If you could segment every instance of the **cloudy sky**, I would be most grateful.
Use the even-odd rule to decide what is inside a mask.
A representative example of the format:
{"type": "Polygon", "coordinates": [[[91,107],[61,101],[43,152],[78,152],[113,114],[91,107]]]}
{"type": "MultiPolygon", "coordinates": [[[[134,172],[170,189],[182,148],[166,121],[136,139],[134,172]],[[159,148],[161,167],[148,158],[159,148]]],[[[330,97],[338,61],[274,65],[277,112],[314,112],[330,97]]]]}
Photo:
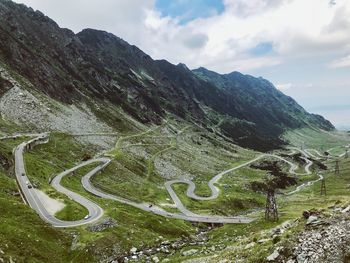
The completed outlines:
{"type": "Polygon", "coordinates": [[[293,97],[308,110],[325,115],[337,126],[350,128],[350,0],[344,0],[59,0],[15,0],[42,11],[56,21],[60,26],[69,28],[76,32],[89,27],[108,31],[139,47],[156,59],[164,58],[175,64],[182,62],[193,68],[201,66],[222,73],[237,71],[267,78],[285,93],[293,97]]]}

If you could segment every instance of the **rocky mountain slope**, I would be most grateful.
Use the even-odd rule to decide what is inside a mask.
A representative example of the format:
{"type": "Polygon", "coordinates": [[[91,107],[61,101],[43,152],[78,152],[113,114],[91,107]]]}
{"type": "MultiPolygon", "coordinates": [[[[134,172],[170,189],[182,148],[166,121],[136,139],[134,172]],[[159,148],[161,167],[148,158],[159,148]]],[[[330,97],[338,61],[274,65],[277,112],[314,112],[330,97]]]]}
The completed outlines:
{"type": "MultiPolygon", "coordinates": [[[[209,130],[214,130],[226,136],[242,146],[264,151],[279,147],[285,143],[279,137],[285,130],[309,126],[330,130],[334,128],[331,123],[320,116],[309,114],[291,98],[284,95],[265,79],[252,77],[235,72],[225,75],[221,75],[202,68],[192,71],[182,64],[174,65],[164,60],[156,61],[136,47],[109,33],[91,29],[86,29],[77,34],[67,29],[62,29],[52,20],[40,12],[8,0],[0,0],[0,65],[12,77],[22,80],[21,85],[29,90],[50,98],[67,107],[75,106],[107,125],[95,125],[113,129],[121,123],[119,112],[125,113],[140,123],[149,124],[159,124],[168,114],[192,122],[209,130]]],[[[0,96],[13,87],[5,78],[0,77],[0,96]]]]}

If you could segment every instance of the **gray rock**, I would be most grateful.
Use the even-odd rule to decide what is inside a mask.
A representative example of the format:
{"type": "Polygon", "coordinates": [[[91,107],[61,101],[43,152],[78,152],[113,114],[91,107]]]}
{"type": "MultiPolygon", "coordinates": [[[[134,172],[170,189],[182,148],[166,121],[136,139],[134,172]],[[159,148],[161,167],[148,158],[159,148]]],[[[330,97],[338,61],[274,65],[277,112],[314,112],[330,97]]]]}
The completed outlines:
{"type": "Polygon", "coordinates": [[[340,212],[345,213],[346,213],[350,211],[350,206],[347,207],[340,212]]]}
{"type": "Polygon", "coordinates": [[[185,256],[190,256],[195,254],[199,251],[196,249],[192,249],[182,252],[182,255],[185,256]]]}
{"type": "Polygon", "coordinates": [[[308,219],[306,224],[309,225],[314,223],[318,221],[318,217],[311,215],[308,219]]]}
{"type": "Polygon", "coordinates": [[[303,253],[299,254],[297,257],[297,261],[298,263],[302,263],[306,262],[306,255],[303,253]]]}
{"type": "Polygon", "coordinates": [[[106,219],[99,223],[92,225],[88,227],[88,230],[92,232],[101,232],[105,230],[116,226],[117,224],[117,223],[114,219],[110,218],[106,218],[106,219]]]}
{"type": "Polygon", "coordinates": [[[137,248],[135,247],[134,247],[130,249],[130,253],[135,254],[137,252],[137,248]]]}
{"type": "Polygon", "coordinates": [[[277,249],[273,252],[273,253],[266,258],[267,261],[275,261],[280,255],[277,249]]]}
{"type": "Polygon", "coordinates": [[[256,242],[260,244],[265,243],[271,240],[272,239],[267,239],[269,238],[265,239],[261,239],[256,242]]]}
{"type": "Polygon", "coordinates": [[[156,263],[158,263],[160,261],[158,257],[157,256],[153,256],[155,257],[152,257],[152,261],[156,263]]]}
{"type": "Polygon", "coordinates": [[[255,242],[252,242],[248,244],[243,248],[245,249],[249,249],[255,246],[255,242]]]}

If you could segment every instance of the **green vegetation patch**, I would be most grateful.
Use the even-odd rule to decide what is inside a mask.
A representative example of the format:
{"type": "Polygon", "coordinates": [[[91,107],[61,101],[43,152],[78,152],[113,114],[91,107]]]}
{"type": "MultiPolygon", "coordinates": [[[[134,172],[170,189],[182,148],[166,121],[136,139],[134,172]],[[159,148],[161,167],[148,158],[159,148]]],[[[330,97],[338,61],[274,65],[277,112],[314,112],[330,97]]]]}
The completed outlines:
{"type": "Polygon", "coordinates": [[[74,258],[77,260],[73,262],[93,262],[92,255],[88,252],[81,253],[81,250],[70,251],[72,237],[63,231],[54,228],[47,224],[29,207],[23,204],[22,199],[16,194],[18,190],[14,179],[11,179],[0,171],[0,183],[1,187],[0,196],[0,213],[1,217],[0,224],[0,249],[5,253],[0,255],[6,262],[10,262],[10,257],[15,262],[70,262],[74,258]]]}

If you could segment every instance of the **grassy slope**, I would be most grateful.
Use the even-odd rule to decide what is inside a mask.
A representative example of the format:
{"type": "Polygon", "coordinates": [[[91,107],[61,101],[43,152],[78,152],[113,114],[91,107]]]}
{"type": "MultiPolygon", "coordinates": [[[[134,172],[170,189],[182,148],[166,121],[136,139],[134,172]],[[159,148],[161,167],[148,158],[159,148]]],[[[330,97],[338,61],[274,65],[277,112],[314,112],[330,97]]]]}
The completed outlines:
{"type": "MultiPolygon", "coordinates": [[[[23,204],[21,198],[12,196],[7,192],[17,191],[15,180],[9,178],[0,172],[0,183],[2,187],[0,194],[0,212],[1,216],[0,225],[0,248],[5,252],[5,256],[0,256],[8,260],[11,256],[15,262],[21,262],[28,260],[27,262],[67,262],[73,257],[77,256],[78,251],[70,253],[69,249],[71,242],[71,237],[67,235],[63,232],[55,229],[43,222],[36,213],[27,206],[23,204]]],[[[92,260],[87,253],[84,257],[78,257],[82,260],[92,260]]]]}
{"type": "MultiPolygon", "coordinates": [[[[340,176],[336,176],[333,172],[329,172],[325,175],[327,191],[327,196],[320,196],[320,192],[321,182],[317,183],[312,186],[301,191],[287,198],[280,196],[277,199],[281,216],[279,224],[287,220],[294,220],[301,217],[303,211],[313,209],[324,210],[336,204],[340,206],[350,205],[349,190],[350,172],[341,172],[340,176]]],[[[260,232],[263,228],[270,228],[278,223],[267,223],[261,219],[248,226],[242,227],[245,229],[244,233],[240,232],[241,227],[228,225],[213,232],[218,241],[226,232],[228,237],[229,236],[245,235],[246,236],[252,235],[250,239],[245,243],[249,243],[262,238],[260,232]]],[[[246,260],[243,262],[264,262],[264,258],[273,252],[273,244],[272,240],[262,245],[257,245],[252,249],[244,249],[239,252],[233,250],[224,252],[215,260],[231,258],[238,254],[246,260]]],[[[288,241],[291,237],[296,235],[303,230],[304,220],[300,221],[302,222],[282,236],[282,241],[288,241]]],[[[343,169],[350,169],[350,159],[340,161],[343,169]]],[[[228,245],[237,245],[239,242],[228,242],[228,245]]],[[[258,217],[262,218],[262,214],[258,217]]],[[[213,241],[215,243],[215,237],[213,241]]]]}
{"type": "Polygon", "coordinates": [[[33,184],[35,184],[42,190],[52,197],[63,201],[66,205],[64,209],[57,213],[57,218],[64,220],[78,220],[83,218],[88,213],[86,208],[72,201],[64,195],[59,193],[49,185],[49,179],[68,168],[73,167],[77,163],[81,162],[83,156],[91,151],[88,146],[86,149],[81,145],[74,141],[71,137],[58,133],[50,135],[50,143],[36,146],[33,151],[24,153],[27,173],[33,184]],[[80,150],[82,146],[84,150],[80,150]]]}
{"type": "MultiPolygon", "coordinates": [[[[214,136],[207,137],[194,129],[186,129],[180,126],[179,130],[184,130],[183,134],[174,133],[168,137],[158,129],[150,130],[146,133],[141,133],[136,136],[123,137],[117,144],[118,154],[114,162],[108,167],[104,173],[96,176],[93,181],[96,186],[107,192],[137,201],[150,201],[158,204],[169,203],[169,197],[163,183],[168,179],[163,178],[154,167],[154,162],[157,157],[163,158],[182,170],[194,176],[194,181],[197,185],[196,193],[202,195],[211,194],[206,182],[218,173],[242,163],[254,157],[256,153],[242,149],[238,147],[229,146],[214,136]],[[143,144],[142,150],[147,152],[147,157],[141,158],[127,151],[127,146],[143,144]],[[230,155],[225,151],[239,151],[234,155],[230,155]]],[[[245,194],[241,188],[248,180],[229,189],[225,188],[225,195],[221,195],[218,199],[207,202],[198,202],[190,199],[185,196],[184,186],[176,184],[175,189],[180,197],[187,206],[195,211],[218,214],[231,214],[261,205],[261,195],[254,193],[245,194]]],[[[230,177],[232,180],[219,187],[225,187],[243,176],[239,173],[232,178],[232,174],[225,176],[223,180],[230,177]]],[[[251,176],[251,180],[262,178],[266,174],[256,170],[257,176],[251,176]]]]}
{"type": "MultiPolygon", "coordinates": [[[[16,262],[69,262],[74,258],[80,262],[87,262],[92,260],[91,254],[87,252],[83,253],[79,250],[70,252],[70,247],[72,238],[70,234],[53,228],[42,221],[34,211],[24,204],[20,196],[12,194],[19,192],[15,180],[8,174],[13,174],[12,169],[4,170],[0,167],[0,213],[1,217],[0,224],[0,249],[4,251],[4,255],[0,255],[5,261],[10,261],[10,257],[16,262]]],[[[0,141],[0,155],[8,160],[13,165],[11,153],[13,147],[17,145],[25,139],[15,139],[17,140],[0,141]]]]}
{"type": "Polygon", "coordinates": [[[312,148],[316,149],[322,153],[334,147],[338,148],[342,148],[342,152],[344,152],[344,145],[349,144],[349,134],[342,132],[321,132],[321,131],[309,128],[303,128],[305,129],[296,130],[287,132],[284,136],[293,146],[300,147],[304,143],[304,148],[312,148]]]}
{"type": "MultiPolygon", "coordinates": [[[[98,253],[105,250],[113,244],[114,248],[118,248],[114,254],[116,256],[124,251],[128,251],[133,246],[140,247],[153,245],[159,236],[169,239],[179,238],[183,235],[188,235],[195,230],[189,223],[178,220],[170,220],[150,214],[120,203],[102,199],[95,197],[88,193],[82,188],[80,180],[82,175],[86,173],[95,166],[91,165],[77,171],[75,175],[65,177],[62,182],[64,186],[93,200],[103,207],[105,212],[104,216],[114,218],[118,223],[118,227],[99,233],[93,233],[89,231],[84,227],[76,228],[80,236],[78,243],[79,247],[88,247],[93,245],[98,253]]],[[[83,151],[80,150],[81,145],[74,141],[70,137],[59,134],[51,134],[49,143],[34,148],[32,152],[26,154],[27,168],[31,177],[38,181],[40,188],[46,191],[53,197],[61,199],[67,204],[66,208],[56,215],[67,220],[71,220],[78,219],[86,215],[85,208],[78,210],[80,206],[54,191],[48,184],[48,179],[51,174],[63,171],[65,169],[74,166],[74,163],[80,162],[83,155],[87,153],[93,155],[93,149],[87,148],[83,151]],[[74,212],[70,211],[74,208],[74,212]]],[[[149,192],[150,197],[149,200],[153,199],[150,193],[157,193],[156,187],[145,184],[143,190],[149,192]]],[[[116,164],[112,163],[103,174],[108,173],[114,173],[116,164]]],[[[128,187],[131,192],[143,194],[143,192],[135,191],[134,188],[128,187]]]]}
{"type": "MultiPolygon", "coordinates": [[[[92,166],[82,168],[73,176],[68,176],[64,178],[63,183],[66,187],[84,195],[100,204],[105,211],[105,217],[113,217],[118,223],[118,227],[107,230],[102,233],[94,233],[87,230],[86,226],[77,228],[73,231],[79,234],[78,248],[82,249],[94,246],[94,252],[101,254],[106,253],[112,253],[117,257],[134,246],[139,247],[147,247],[156,244],[159,235],[169,240],[179,238],[184,235],[186,236],[194,232],[195,228],[187,222],[179,220],[171,220],[144,212],[132,207],[108,200],[102,200],[91,195],[84,190],[81,185],[80,180],[81,175],[86,173],[92,166]]],[[[67,204],[66,208],[59,213],[64,220],[79,218],[84,215],[86,211],[80,212],[80,206],[54,191],[48,184],[49,177],[68,168],[81,161],[82,155],[88,153],[93,155],[93,149],[88,148],[83,151],[79,150],[80,145],[69,137],[61,134],[52,134],[49,143],[35,147],[33,151],[25,154],[26,164],[30,178],[38,184],[40,189],[44,190],[51,196],[62,200],[67,204]],[[75,209],[73,213],[70,209],[75,209]]],[[[18,144],[23,140],[5,141],[3,151],[8,153],[11,157],[10,149],[18,144]]],[[[68,247],[61,244],[61,249],[56,253],[59,255],[60,251],[68,257],[70,253],[68,247]]],[[[85,259],[81,259],[78,252],[74,252],[74,257],[73,262],[86,262],[85,259]]],[[[61,238],[70,239],[70,231],[60,232],[61,238]]],[[[25,206],[24,207],[30,212],[35,215],[32,210],[25,206]]],[[[40,257],[33,254],[33,257],[41,261],[40,257]]],[[[46,225],[38,218],[37,219],[42,225],[46,225]]],[[[112,164],[106,171],[114,168],[112,164]]],[[[45,236],[40,239],[46,241],[45,236]]],[[[22,242],[26,244],[27,240],[22,242]]],[[[30,222],[27,226],[31,226],[30,222]]],[[[53,229],[48,226],[45,227],[53,229]]]]}
{"type": "MultiPolygon", "coordinates": [[[[346,159],[343,158],[340,163],[341,174],[337,177],[331,169],[325,173],[327,192],[327,196],[320,196],[321,181],[310,187],[306,188],[291,196],[287,197],[280,195],[277,196],[277,202],[279,207],[280,219],[278,223],[266,222],[263,218],[264,216],[262,212],[252,213],[258,219],[249,225],[226,225],[211,231],[211,239],[207,247],[220,243],[225,244],[230,249],[220,252],[211,253],[216,257],[207,262],[217,262],[224,259],[241,258],[245,262],[265,262],[265,258],[273,252],[275,243],[280,241],[278,239],[269,241],[263,244],[257,244],[253,247],[248,249],[244,248],[247,244],[270,236],[263,230],[268,230],[288,220],[294,220],[301,217],[303,211],[313,209],[325,209],[336,204],[344,206],[350,204],[349,192],[350,172],[350,158],[346,159]]],[[[316,133],[313,131],[307,130],[305,134],[305,138],[310,138],[310,148],[320,149],[317,144],[321,142],[321,147],[328,148],[339,146],[349,143],[350,138],[343,134],[334,136],[330,135],[325,136],[323,133],[316,133]]],[[[300,223],[282,235],[281,242],[288,241],[291,237],[296,235],[303,230],[305,221],[302,218],[300,223]]],[[[172,258],[171,262],[180,262],[186,258],[179,253],[172,258]]],[[[312,180],[315,176],[303,176],[303,180],[312,180]]],[[[332,168],[335,165],[329,161],[328,166],[332,168]]],[[[197,255],[191,257],[199,257],[197,255]]],[[[186,250],[190,249],[189,246],[186,250]]]]}
{"type": "MultiPolygon", "coordinates": [[[[81,176],[94,166],[80,169],[75,176],[64,178],[63,183],[66,187],[83,195],[99,203],[105,211],[105,217],[112,217],[118,222],[118,226],[100,233],[92,233],[85,227],[79,227],[73,231],[79,234],[78,249],[94,247],[95,254],[112,249],[115,255],[120,254],[134,246],[139,247],[150,246],[157,243],[157,237],[162,236],[168,239],[175,239],[194,232],[195,228],[189,223],[178,220],[170,220],[141,211],[132,207],[108,200],[102,200],[85,192],[80,183],[81,176]]],[[[156,130],[151,134],[144,134],[125,139],[116,158],[106,170],[95,177],[94,182],[97,186],[111,193],[138,201],[151,201],[157,203],[167,202],[168,196],[163,186],[164,180],[152,166],[152,177],[148,180],[149,169],[157,154],[170,146],[171,139],[161,137],[162,133],[156,130]],[[138,157],[127,151],[122,146],[140,143],[148,145],[142,148],[147,152],[147,157],[138,157]]],[[[198,186],[197,194],[209,194],[206,182],[215,174],[252,158],[258,154],[238,147],[229,146],[217,138],[206,138],[190,131],[177,139],[177,148],[161,153],[159,157],[169,160],[187,172],[196,175],[194,180],[198,186]],[[224,149],[235,154],[225,153],[224,149]]],[[[52,196],[64,200],[67,206],[60,216],[67,219],[74,209],[74,217],[81,218],[86,212],[75,203],[58,194],[49,186],[48,181],[50,176],[72,166],[76,163],[80,162],[85,154],[94,155],[94,149],[90,147],[80,150],[82,146],[71,138],[60,134],[52,134],[50,143],[36,147],[32,152],[25,154],[29,175],[41,188],[52,196]]],[[[222,190],[222,195],[216,200],[205,202],[196,202],[185,197],[183,186],[176,186],[177,192],[187,206],[195,211],[219,214],[230,214],[239,213],[250,208],[263,206],[264,195],[243,190],[250,181],[261,181],[265,172],[248,168],[244,168],[234,173],[224,176],[218,185],[222,190]]],[[[302,211],[310,207],[327,206],[338,200],[347,201],[345,182],[349,179],[344,177],[337,180],[327,180],[327,187],[330,196],[325,199],[317,196],[320,186],[318,184],[286,199],[281,197],[278,198],[282,215],[281,221],[298,217],[302,211]]],[[[235,244],[235,238],[242,235],[258,238],[261,230],[268,229],[278,224],[263,221],[260,213],[252,213],[259,219],[250,225],[226,225],[210,232],[211,240],[206,246],[219,243],[230,245],[235,244]]],[[[310,148],[315,147],[321,140],[324,148],[339,146],[347,141],[342,136],[339,143],[335,137],[329,138],[322,133],[318,139],[312,131],[307,131],[303,137],[310,138],[310,148]]],[[[250,253],[242,252],[255,259],[263,257],[270,252],[270,243],[263,245],[267,250],[255,249],[250,253]]],[[[72,262],[82,262],[81,254],[77,251],[71,256],[68,252],[68,245],[62,245],[57,253],[61,253],[75,258],[72,262]]],[[[10,156],[12,148],[20,142],[11,140],[0,150],[10,156]]],[[[65,232],[58,231],[46,226],[61,238],[63,243],[70,239],[69,231],[65,232]]],[[[39,222],[45,225],[29,208],[22,206],[39,222]]],[[[171,258],[175,262],[183,259],[180,253],[171,258]]],[[[49,247],[51,237],[42,236],[37,240],[46,240],[49,247]]],[[[8,214],[9,221],[13,219],[13,214],[8,214]]],[[[298,141],[298,135],[294,135],[294,142],[298,141]]],[[[39,255],[33,254],[32,257],[40,259],[39,255]]],[[[306,175],[302,180],[311,180],[306,175]]],[[[14,251],[12,255],[16,255],[21,252],[14,251]]],[[[52,251],[47,248],[48,254],[52,251]]],[[[222,257],[231,257],[225,254],[222,257]]],[[[8,207],[13,206],[8,202],[8,207]]],[[[24,240],[24,244],[30,241],[24,240]]]]}

